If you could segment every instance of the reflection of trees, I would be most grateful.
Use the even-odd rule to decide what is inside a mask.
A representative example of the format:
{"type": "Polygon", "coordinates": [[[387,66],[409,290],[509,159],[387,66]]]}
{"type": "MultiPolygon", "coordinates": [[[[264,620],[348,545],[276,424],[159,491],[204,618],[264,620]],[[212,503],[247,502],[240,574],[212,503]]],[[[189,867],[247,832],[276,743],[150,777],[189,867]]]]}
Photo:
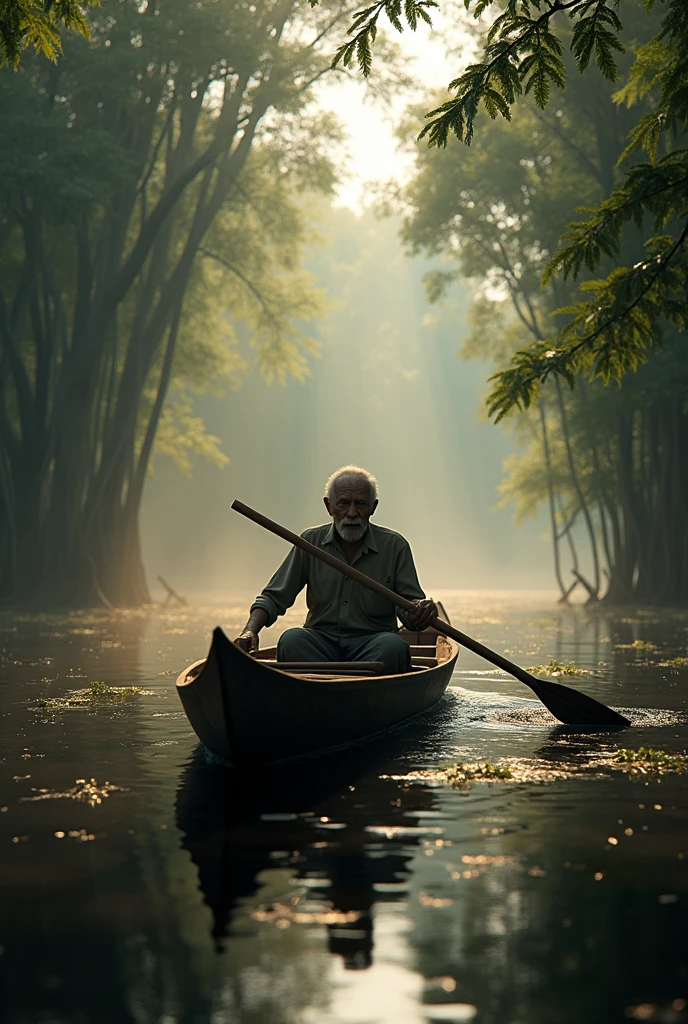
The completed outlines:
{"type": "Polygon", "coordinates": [[[655,610],[648,608],[626,609],[611,609],[604,614],[595,613],[591,618],[591,624],[601,631],[605,639],[602,649],[593,653],[592,664],[596,665],[601,658],[608,680],[601,691],[602,698],[615,705],[623,702],[626,706],[653,707],[683,707],[672,696],[667,684],[680,685],[685,677],[685,668],[678,663],[670,664],[675,658],[686,655],[686,627],[688,612],[683,608],[655,610]]]}

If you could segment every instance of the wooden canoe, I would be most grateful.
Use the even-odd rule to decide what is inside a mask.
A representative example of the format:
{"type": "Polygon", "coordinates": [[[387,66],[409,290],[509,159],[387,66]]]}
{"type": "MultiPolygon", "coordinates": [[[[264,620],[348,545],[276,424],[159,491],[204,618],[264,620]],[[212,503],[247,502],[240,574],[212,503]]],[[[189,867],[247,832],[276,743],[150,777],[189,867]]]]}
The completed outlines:
{"type": "Polygon", "coordinates": [[[235,646],[218,626],[214,631],[209,655],[185,669],[175,683],[189,722],[205,748],[222,761],[235,766],[261,766],[300,756],[315,754],[367,738],[400,724],[436,705],[449,684],[460,646],[431,630],[419,633],[402,630],[401,635],[411,645],[412,663],[411,671],[396,675],[375,674],[374,663],[352,663],[340,668],[320,662],[304,669],[276,661],[276,648],[267,648],[252,657],[235,646]]]}

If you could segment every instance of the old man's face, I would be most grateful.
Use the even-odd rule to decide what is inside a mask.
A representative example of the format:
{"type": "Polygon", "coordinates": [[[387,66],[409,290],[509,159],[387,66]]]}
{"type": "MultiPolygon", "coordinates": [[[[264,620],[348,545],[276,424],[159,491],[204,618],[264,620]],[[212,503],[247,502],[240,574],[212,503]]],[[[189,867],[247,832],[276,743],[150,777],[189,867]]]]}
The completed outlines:
{"type": "Polygon", "coordinates": [[[336,482],[332,501],[327,497],[323,498],[328,512],[333,518],[335,528],[344,541],[355,543],[362,539],[368,527],[368,521],[378,505],[377,499],[371,503],[369,485],[365,479],[357,477],[344,477],[336,482]]]}

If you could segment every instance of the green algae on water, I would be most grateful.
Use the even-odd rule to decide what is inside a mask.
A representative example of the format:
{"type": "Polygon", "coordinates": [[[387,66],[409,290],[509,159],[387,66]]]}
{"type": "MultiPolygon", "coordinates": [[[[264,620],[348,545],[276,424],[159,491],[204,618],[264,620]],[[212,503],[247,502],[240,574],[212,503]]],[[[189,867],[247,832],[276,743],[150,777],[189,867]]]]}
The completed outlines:
{"type": "Polygon", "coordinates": [[[443,771],[447,782],[454,788],[465,788],[473,781],[495,781],[513,778],[511,770],[508,766],[498,766],[487,760],[483,762],[458,762],[447,767],[443,771]]]}
{"type": "Polygon", "coordinates": [[[553,658],[549,663],[532,666],[528,667],[528,671],[535,675],[546,675],[554,677],[561,676],[584,676],[593,674],[588,670],[577,667],[573,661],[562,663],[553,658]]]}
{"type": "Polygon", "coordinates": [[[109,697],[113,696],[117,693],[130,688],[119,688],[111,687],[102,681],[92,681],[89,685],[90,694],[95,697],[109,697]]]}
{"type": "Polygon", "coordinates": [[[98,707],[102,702],[113,703],[121,703],[134,696],[152,695],[152,691],[136,686],[112,687],[102,681],[97,680],[91,682],[88,688],[68,691],[63,697],[49,697],[42,695],[33,701],[34,710],[47,713],[84,707],[98,707]]]}
{"type": "Polygon", "coordinates": [[[678,773],[688,770],[688,760],[685,755],[671,754],[665,751],[647,747],[640,747],[636,750],[629,748],[624,748],[617,750],[614,759],[615,763],[623,766],[631,774],[647,775],[652,774],[665,774],[671,772],[678,773]]]}

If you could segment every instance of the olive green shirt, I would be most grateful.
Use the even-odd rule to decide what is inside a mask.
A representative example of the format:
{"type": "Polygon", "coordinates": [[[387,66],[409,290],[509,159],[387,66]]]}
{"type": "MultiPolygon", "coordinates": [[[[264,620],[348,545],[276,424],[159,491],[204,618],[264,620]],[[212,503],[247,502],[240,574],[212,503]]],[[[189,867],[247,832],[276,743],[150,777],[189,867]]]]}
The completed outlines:
{"type": "MultiPolygon", "coordinates": [[[[302,589],[306,586],[307,617],[304,625],[340,637],[397,631],[397,616],[404,625],[408,625],[406,612],[313,556],[294,547],[250,609],[265,610],[270,625],[291,606],[302,589]]],[[[399,534],[386,528],[369,524],[364,538],[351,563],[360,571],[409,600],[423,599],[425,595],[420,587],[409,543],[399,534]]],[[[341,547],[334,524],[307,529],[300,536],[349,564],[341,547]]]]}

